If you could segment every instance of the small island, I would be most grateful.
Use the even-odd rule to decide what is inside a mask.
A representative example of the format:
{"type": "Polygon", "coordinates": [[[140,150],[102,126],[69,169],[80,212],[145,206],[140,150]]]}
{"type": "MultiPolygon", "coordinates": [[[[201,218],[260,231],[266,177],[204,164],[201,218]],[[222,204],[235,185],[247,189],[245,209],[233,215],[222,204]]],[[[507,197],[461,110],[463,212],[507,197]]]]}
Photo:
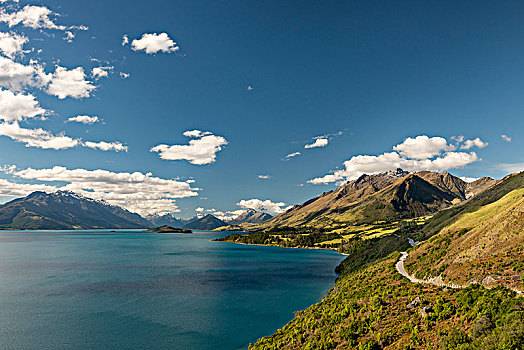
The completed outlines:
{"type": "Polygon", "coordinates": [[[167,225],[164,225],[162,226],[161,226],[149,229],[145,232],[150,232],[169,233],[192,233],[192,230],[189,229],[177,228],[167,225]]]}

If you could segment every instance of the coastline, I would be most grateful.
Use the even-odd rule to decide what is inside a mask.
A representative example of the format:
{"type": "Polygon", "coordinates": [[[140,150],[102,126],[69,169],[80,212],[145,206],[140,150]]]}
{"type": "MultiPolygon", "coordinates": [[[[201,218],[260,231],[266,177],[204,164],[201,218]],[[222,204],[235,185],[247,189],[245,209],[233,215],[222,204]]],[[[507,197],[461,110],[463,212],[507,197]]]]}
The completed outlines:
{"type": "Polygon", "coordinates": [[[321,250],[326,250],[335,251],[342,255],[348,256],[348,254],[339,252],[338,249],[332,248],[309,247],[284,247],[276,245],[272,245],[260,244],[259,243],[255,244],[250,243],[234,242],[225,241],[211,240],[211,241],[215,242],[226,243],[242,245],[255,246],[274,247],[286,249],[300,249],[321,250]]]}

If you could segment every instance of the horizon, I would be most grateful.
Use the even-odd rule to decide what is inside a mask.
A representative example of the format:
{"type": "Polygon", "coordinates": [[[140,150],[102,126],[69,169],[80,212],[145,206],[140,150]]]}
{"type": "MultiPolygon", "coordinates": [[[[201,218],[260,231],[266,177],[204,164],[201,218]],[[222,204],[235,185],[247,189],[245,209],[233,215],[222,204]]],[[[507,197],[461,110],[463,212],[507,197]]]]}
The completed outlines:
{"type": "MultiPolygon", "coordinates": [[[[198,212],[194,215],[190,217],[184,217],[175,215],[179,212],[158,212],[142,215],[141,216],[146,219],[156,216],[162,217],[167,215],[175,217],[177,219],[185,221],[197,218],[198,219],[208,216],[214,217],[226,222],[237,219],[239,217],[243,214],[249,212],[269,214],[273,217],[286,212],[296,206],[303,203],[296,203],[285,208],[281,213],[277,213],[274,215],[270,214],[263,207],[257,210],[252,208],[240,209],[234,212],[225,213],[226,215],[217,214],[215,211],[206,213],[202,212],[198,212]]],[[[52,192],[44,191],[38,191],[32,192],[27,196],[37,193],[43,193],[47,194],[60,193],[72,194],[78,196],[91,200],[99,201],[104,204],[111,204],[104,199],[94,199],[73,191],[56,189],[58,190],[52,192]]],[[[467,183],[471,183],[486,178],[497,180],[502,180],[508,176],[517,174],[520,172],[515,172],[513,173],[509,173],[500,178],[484,177],[474,178],[457,177],[459,179],[467,183]]],[[[362,174],[359,178],[363,176],[381,175],[385,174],[386,175],[390,172],[394,172],[399,173],[399,171],[408,175],[412,174],[416,174],[416,172],[407,172],[400,168],[380,173],[368,174],[362,174]]],[[[442,174],[449,174],[456,177],[448,171],[437,173],[442,174]]],[[[346,181],[341,187],[351,182],[352,181],[346,181]]],[[[18,197],[11,200],[21,199],[25,197],[18,197]]],[[[334,189],[327,192],[331,192],[337,189],[334,189]]],[[[321,195],[319,193],[315,198],[321,195]]],[[[0,205],[5,204],[7,202],[0,204],[0,205]]],[[[131,212],[137,214],[139,213],[131,212]]]]}
{"type": "Polygon", "coordinates": [[[380,2],[376,4],[361,3],[273,2],[235,1],[227,4],[204,1],[198,3],[153,1],[125,6],[98,1],[82,2],[5,0],[0,6],[0,153],[0,204],[36,191],[67,190],[114,204],[138,213],[169,212],[186,219],[201,214],[232,215],[248,208],[274,215],[366,173],[371,174],[399,168],[412,172],[424,170],[447,172],[466,180],[487,176],[498,179],[524,169],[523,110],[524,52],[524,25],[520,19],[524,4],[458,3],[446,1],[435,4],[380,2]]]}

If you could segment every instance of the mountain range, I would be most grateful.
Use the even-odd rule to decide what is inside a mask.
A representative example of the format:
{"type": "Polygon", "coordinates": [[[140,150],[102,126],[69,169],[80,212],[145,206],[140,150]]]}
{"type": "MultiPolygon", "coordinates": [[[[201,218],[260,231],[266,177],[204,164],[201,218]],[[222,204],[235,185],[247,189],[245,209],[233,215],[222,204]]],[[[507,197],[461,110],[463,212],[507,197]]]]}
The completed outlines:
{"type": "Polygon", "coordinates": [[[209,230],[228,225],[232,222],[236,224],[245,223],[258,223],[272,217],[268,214],[249,210],[228,222],[223,221],[210,214],[200,218],[196,217],[187,220],[179,219],[173,213],[147,215],[145,218],[118,206],[112,205],[102,200],[96,200],[68,191],[58,191],[53,193],[39,192],[34,192],[27,196],[13,200],[0,206],[0,229],[122,229],[126,228],[131,229],[167,226],[178,228],[209,230]]]}
{"type": "Polygon", "coordinates": [[[169,226],[176,227],[180,228],[184,226],[187,222],[182,221],[182,220],[175,217],[174,214],[168,213],[166,214],[152,214],[145,216],[145,219],[155,226],[155,227],[162,226],[169,226]]]}
{"type": "Polygon", "coordinates": [[[58,191],[50,194],[43,192],[34,192],[23,198],[18,198],[0,206],[0,229],[95,229],[110,228],[114,229],[127,228],[133,229],[152,227],[151,223],[140,216],[118,206],[111,205],[106,202],[92,199],[67,191],[58,191]]]}
{"type": "Polygon", "coordinates": [[[224,229],[257,231],[270,229],[295,228],[305,227],[321,229],[343,227],[348,224],[361,225],[384,221],[393,221],[430,215],[460,203],[481,193],[499,181],[485,177],[472,182],[467,182],[446,172],[440,173],[424,171],[411,174],[400,169],[396,170],[373,175],[362,175],[358,179],[351,181],[332,191],[326,192],[300,205],[296,205],[285,212],[273,217],[268,214],[249,209],[232,220],[224,221],[210,214],[200,218],[196,217],[187,221],[176,218],[173,214],[149,215],[145,218],[119,207],[78,195],[72,192],[60,191],[50,194],[42,192],[35,192],[24,198],[17,199],[0,206],[0,228],[28,229],[123,228],[141,228],[166,225],[191,229],[213,230],[221,227],[224,229]]]}
{"type": "Polygon", "coordinates": [[[339,224],[364,224],[384,220],[397,220],[433,214],[441,210],[461,202],[478,194],[497,183],[495,179],[484,177],[472,182],[467,182],[446,172],[440,173],[425,171],[412,174],[406,172],[401,169],[373,175],[363,175],[355,180],[351,181],[332,191],[326,192],[300,205],[296,205],[287,211],[257,225],[245,225],[245,229],[254,230],[283,227],[313,227],[322,228],[339,224]]]}

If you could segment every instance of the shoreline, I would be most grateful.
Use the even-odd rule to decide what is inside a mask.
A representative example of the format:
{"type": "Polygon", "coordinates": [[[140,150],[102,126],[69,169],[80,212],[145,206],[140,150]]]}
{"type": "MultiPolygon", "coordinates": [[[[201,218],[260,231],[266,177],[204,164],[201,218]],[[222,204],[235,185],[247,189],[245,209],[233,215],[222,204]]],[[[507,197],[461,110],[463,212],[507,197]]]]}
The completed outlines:
{"type": "Polygon", "coordinates": [[[222,241],[214,240],[210,240],[214,242],[226,243],[242,245],[254,246],[273,247],[287,249],[300,249],[321,250],[325,250],[336,251],[339,255],[349,256],[349,254],[339,252],[337,249],[331,248],[327,248],[307,247],[284,247],[276,245],[256,244],[237,242],[222,241]]]}

